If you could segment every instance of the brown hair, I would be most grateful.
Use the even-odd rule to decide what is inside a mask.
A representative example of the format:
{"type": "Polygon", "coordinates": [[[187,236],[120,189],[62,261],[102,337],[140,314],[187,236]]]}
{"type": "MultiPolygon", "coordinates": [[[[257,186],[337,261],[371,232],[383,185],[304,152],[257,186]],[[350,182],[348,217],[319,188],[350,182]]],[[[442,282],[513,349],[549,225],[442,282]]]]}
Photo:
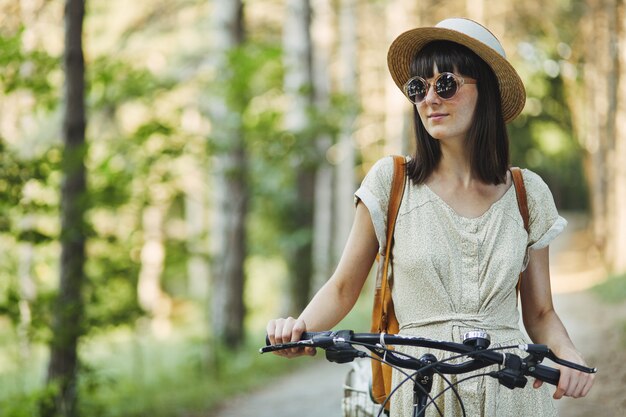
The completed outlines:
{"type": "MultiPolygon", "coordinates": [[[[488,184],[506,183],[506,173],[509,167],[509,140],[503,115],[498,82],[492,70],[484,61],[468,48],[450,41],[436,41],[428,44],[417,53],[411,65],[411,76],[419,75],[424,78],[432,78],[435,63],[440,72],[458,72],[463,75],[477,79],[478,98],[474,115],[467,137],[467,145],[469,150],[471,170],[479,179],[488,184]]],[[[428,133],[421,121],[415,105],[413,107],[416,141],[416,153],[407,166],[407,174],[414,184],[423,183],[432,173],[441,159],[441,150],[439,142],[428,133]]]]}

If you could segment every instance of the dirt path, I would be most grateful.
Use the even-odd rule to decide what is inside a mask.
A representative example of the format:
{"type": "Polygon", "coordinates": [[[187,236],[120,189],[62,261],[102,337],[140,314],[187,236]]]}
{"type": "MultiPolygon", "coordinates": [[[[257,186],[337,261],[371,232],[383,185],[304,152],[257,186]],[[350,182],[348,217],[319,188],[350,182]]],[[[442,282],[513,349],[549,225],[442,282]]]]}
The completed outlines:
{"type": "MultiPolygon", "coordinates": [[[[604,279],[606,275],[599,262],[599,255],[589,248],[590,239],[586,231],[585,218],[571,214],[566,216],[570,224],[563,235],[557,239],[551,247],[551,265],[555,307],[578,348],[592,365],[599,368],[595,387],[587,398],[576,400],[567,398],[557,402],[561,416],[568,417],[598,416],[611,417],[626,417],[626,352],[620,339],[624,331],[618,331],[617,326],[626,322],[626,303],[620,306],[604,305],[592,294],[585,290],[604,279]]],[[[321,356],[310,360],[311,364],[300,371],[286,376],[254,393],[232,399],[221,409],[213,413],[210,417],[340,417],[343,379],[347,371],[347,365],[340,366],[328,363],[321,356]]]]}
{"type": "Polygon", "coordinates": [[[551,271],[555,308],[569,332],[570,336],[589,364],[598,368],[595,385],[588,397],[576,400],[568,397],[557,402],[561,416],[574,417],[593,416],[622,417],[626,416],[626,397],[623,392],[626,387],[626,351],[623,338],[626,319],[626,302],[619,305],[605,305],[587,289],[600,282],[607,276],[600,264],[600,255],[590,248],[591,237],[587,231],[584,217],[568,215],[569,226],[563,236],[558,238],[551,247],[551,271]]]}
{"type": "Polygon", "coordinates": [[[349,365],[339,365],[327,362],[319,352],[316,358],[302,358],[312,363],[298,371],[285,376],[250,395],[242,395],[229,400],[228,404],[209,417],[341,417],[341,407],[342,387],[349,365]]]}

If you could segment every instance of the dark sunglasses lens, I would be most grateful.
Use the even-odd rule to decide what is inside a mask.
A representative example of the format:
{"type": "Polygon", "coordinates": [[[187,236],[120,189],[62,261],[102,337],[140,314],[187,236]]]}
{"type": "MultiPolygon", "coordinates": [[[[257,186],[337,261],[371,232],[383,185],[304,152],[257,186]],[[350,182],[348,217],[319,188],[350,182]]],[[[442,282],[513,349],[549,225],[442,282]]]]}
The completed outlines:
{"type": "Polygon", "coordinates": [[[427,86],[422,80],[418,79],[413,79],[408,82],[406,88],[406,92],[408,97],[412,102],[417,103],[421,102],[425,98],[426,94],[427,86]]]}
{"type": "Polygon", "coordinates": [[[436,80],[436,92],[441,98],[445,99],[449,99],[453,97],[456,93],[458,88],[457,83],[454,77],[450,74],[443,74],[436,80]]]}

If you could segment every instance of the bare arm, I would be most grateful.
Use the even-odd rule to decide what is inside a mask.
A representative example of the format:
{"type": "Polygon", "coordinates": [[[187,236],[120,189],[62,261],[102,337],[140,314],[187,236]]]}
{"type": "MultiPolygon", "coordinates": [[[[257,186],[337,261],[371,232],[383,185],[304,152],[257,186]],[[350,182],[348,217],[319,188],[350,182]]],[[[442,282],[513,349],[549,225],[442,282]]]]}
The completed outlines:
{"type": "MultiPolygon", "coordinates": [[[[316,294],[297,320],[293,318],[271,320],[267,326],[267,333],[272,344],[298,340],[304,331],[316,331],[330,329],[342,320],[352,308],[356,302],[374,261],[378,250],[378,244],[369,211],[363,203],[359,203],[357,207],[354,222],[340,261],[335,272],[322,288],[316,294]]],[[[290,352],[286,351],[277,352],[283,356],[297,356],[303,352],[296,350],[290,352]]],[[[315,353],[310,350],[304,353],[311,354],[315,353]]]]}
{"type": "MultiPolygon", "coordinates": [[[[523,276],[520,290],[523,320],[526,329],[533,342],[547,345],[561,358],[580,364],[585,364],[584,360],[573,344],[563,324],[554,309],[551,292],[549,270],[549,247],[530,251],[530,257],[528,266],[523,276]]],[[[559,400],[562,396],[581,397],[587,394],[593,383],[594,376],[567,368],[561,368],[561,377],[554,398],[559,400]]],[[[536,380],[535,387],[539,387],[542,383],[536,380]]]]}

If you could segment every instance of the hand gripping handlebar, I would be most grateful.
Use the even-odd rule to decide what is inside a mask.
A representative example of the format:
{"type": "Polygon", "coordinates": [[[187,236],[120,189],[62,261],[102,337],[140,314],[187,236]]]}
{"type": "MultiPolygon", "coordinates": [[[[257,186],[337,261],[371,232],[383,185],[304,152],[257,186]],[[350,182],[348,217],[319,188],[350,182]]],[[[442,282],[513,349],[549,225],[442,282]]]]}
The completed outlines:
{"type": "Polygon", "coordinates": [[[597,372],[596,368],[591,368],[573,363],[559,358],[545,345],[531,344],[512,346],[528,353],[525,359],[512,353],[505,353],[495,349],[487,349],[453,342],[441,341],[419,337],[373,333],[355,333],[349,329],[339,331],[305,332],[299,341],[270,345],[269,338],[265,337],[267,346],[260,349],[261,354],[296,347],[312,347],[325,349],[328,361],[342,363],[351,361],[355,358],[368,356],[366,352],[356,349],[353,345],[363,346],[393,365],[408,369],[419,370],[424,366],[419,360],[386,349],[386,345],[396,345],[415,346],[446,351],[468,356],[469,360],[459,364],[451,364],[440,361],[431,365],[439,372],[446,374],[461,374],[496,364],[501,366],[499,370],[491,372],[490,376],[497,378],[502,384],[510,388],[523,387],[526,383],[526,376],[530,376],[554,385],[558,385],[560,370],[541,364],[543,359],[547,358],[560,365],[572,368],[582,372],[591,373],[597,372]]]}

